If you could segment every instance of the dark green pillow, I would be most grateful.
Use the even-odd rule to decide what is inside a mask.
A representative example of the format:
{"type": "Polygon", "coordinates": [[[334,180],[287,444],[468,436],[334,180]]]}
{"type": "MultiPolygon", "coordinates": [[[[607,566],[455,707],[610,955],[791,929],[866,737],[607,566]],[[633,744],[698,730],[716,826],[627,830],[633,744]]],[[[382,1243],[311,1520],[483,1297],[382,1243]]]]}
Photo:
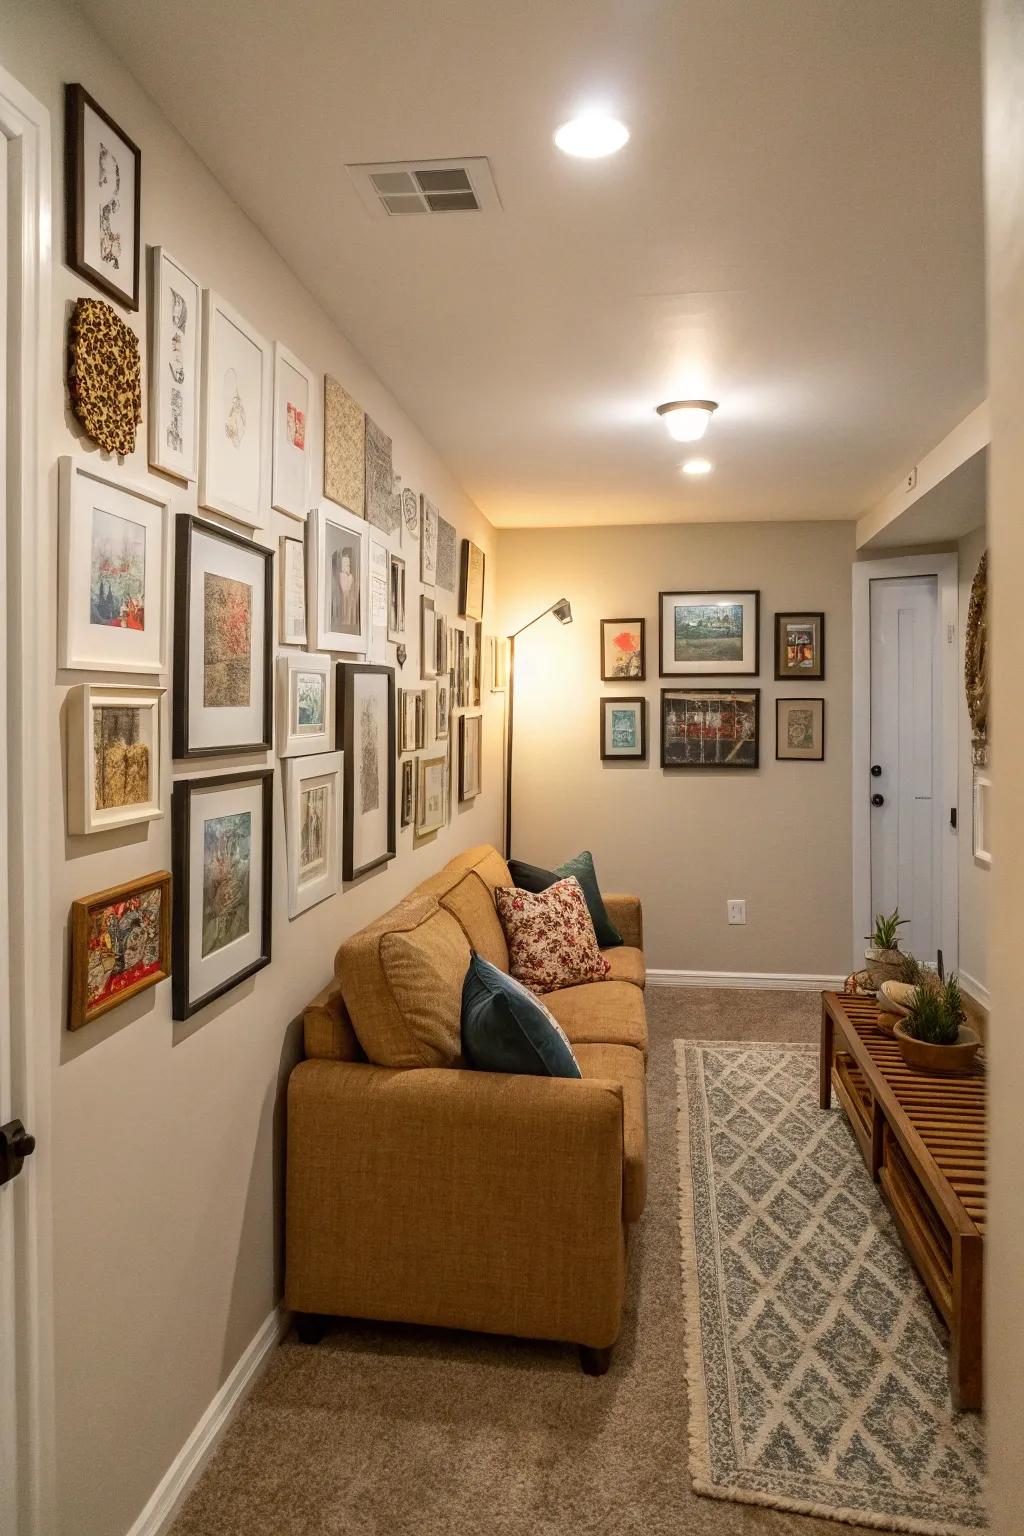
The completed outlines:
{"type": "Polygon", "coordinates": [[[473,952],[463,985],[461,1012],[461,1050],[467,1065],[478,1070],[523,1074],[578,1078],[582,1076],[570,1044],[553,1015],[528,988],[473,952]]]}
{"type": "Polygon", "coordinates": [[[591,852],[585,850],[574,858],[558,866],[553,872],[515,859],[509,860],[509,868],[515,887],[532,892],[543,891],[561,879],[575,876],[581,887],[594,927],[599,948],[622,946],[624,941],[608,916],[600,891],[591,852]]]}

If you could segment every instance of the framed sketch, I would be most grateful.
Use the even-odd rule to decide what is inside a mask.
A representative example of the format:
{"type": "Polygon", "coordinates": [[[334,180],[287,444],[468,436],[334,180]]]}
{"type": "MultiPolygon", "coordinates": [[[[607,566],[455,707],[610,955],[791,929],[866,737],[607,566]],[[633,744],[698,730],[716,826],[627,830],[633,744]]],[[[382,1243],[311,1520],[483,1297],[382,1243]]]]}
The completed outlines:
{"type": "Polygon", "coordinates": [[[149,422],[149,462],[152,467],[191,484],[198,476],[201,333],[201,290],[198,280],[189,274],[163,247],[154,247],[151,253],[149,422]]]}
{"type": "Polygon", "coordinates": [[[451,593],[455,593],[457,572],[456,559],[456,532],[454,527],[439,515],[437,521],[436,585],[451,593]]]}
{"type": "Polygon", "coordinates": [[[163,870],[74,901],[71,908],[71,952],[68,1029],[75,1030],[166,978],[171,974],[171,875],[163,870]]]}
{"type": "Polygon", "coordinates": [[[272,452],[272,505],[275,510],[303,521],[308,514],[310,495],[310,460],[312,445],[312,417],[315,383],[312,373],[281,342],[274,342],[273,369],[272,452]]]}
{"type": "Polygon", "coordinates": [[[776,698],[776,759],[789,761],[804,760],[820,761],[824,759],[824,698],[776,698]]]}
{"type": "Polygon", "coordinates": [[[990,769],[985,765],[974,765],[972,793],[972,849],[974,861],[983,866],[991,866],[993,861],[991,833],[991,806],[992,776],[990,769]]]}
{"type": "Polygon", "coordinates": [[[485,560],[484,552],[468,539],[462,539],[459,596],[459,614],[469,619],[482,620],[484,601],[485,560]]]}
{"type": "Polygon", "coordinates": [[[450,673],[438,677],[436,687],[434,735],[436,739],[443,739],[448,737],[450,724],[451,694],[450,673]]]}
{"type": "Polygon", "coordinates": [[[334,749],[336,741],[334,688],[331,673],[333,665],[330,657],[313,653],[297,656],[280,656],[277,661],[277,755],[282,758],[327,752],[334,749]]]}
{"type": "Polygon", "coordinates": [[[307,641],[304,541],[300,538],[282,536],[279,543],[279,644],[305,646],[307,641]]]}
{"type": "Polygon", "coordinates": [[[65,195],[66,259],[68,266],[130,310],[139,310],[141,178],[141,150],[79,83],[65,85],[65,195]]]}
{"type": "Polygon", "coordinates": [[[403,487],[401,494],[402,498],[402,545],[418,543],[420,518],[419,511],[419,499],[414,491],[408,487],[403,487]]]}
{"type": "Polygon", "coordinates": [[[439,513],[437,507],[422,494],[421,499],[420,579],[423,585],[432,586],[436,584],[439,513]]]}
{"type": "Polygon", "coordinates": [[[335,751],[316,756],[288,758],[283,765],[286,856],[288,884],[288,915],[291,920],[337,892],[340,884],[340,855],[342,812],[342,753],[335,751]]]}
{"type": "Polygon", "coordinates": [[[392,552],[389,557],[387,640],[396,642],[404,638],[406,623],[406,561],[392,552]]]}
{"type": "Polygon", "coordinates": [[[760,689],[733,689],[694,688],[690,689],[661,689],[661,767],[666,768],[709,769],[756,769],[759,764],[760,689]]]}
{"type": "Polygon", "coordinates": [[[415,802],[414,799],[414,762],[413,758],[407,758],[401,765],[400,818],[400,824],[403,829],[413,823],[415,802]]]}
{"type": "Polygon", "coordinates": [[[627,760],[643,761],[647,759],[647,735],[646,700],[643,696],[631,697],[609,697],[600,699],[600,756],[602,761],[627,760]]]}
{"type": "Polygon", "coordinates": [[[459,801],[465,801],[473,798],[481,792],[482,732],[483,715],[464,715],[459,716],[459,801]]]}
{"type": "Polygon", "coordinates": [[[272,674],[273,552],[246,537],[187,514],[177,514],[176,526],[174,666],[173,670],[172,751],[175,758],[267,750],[272,746],[272,674]]]}
{"type": "Polygon", "coordinates": [[[825,614],[819,613],[775,613],[775,680],[823,680],[825,675],[825,614]]]}
{"type": "Polygon", "coordinates": [[[645,620],[641,618],[628,619],[605,619],[600,621],[601,681],[643,681],[645,677],[645,620]]]}
{"type": "Polygon", "coordinates": [[[366,521],[389,535],[397,534],[402,517],[400,496],[395,493],[391,438],[366,415],[365,422],[364,500],[366,521]]]}
{"type": "Polygon", "coordinates": [[[420,603],[421,677],[427,681],[437,675],[437,630],[434,600],[421,592],[420,603]]]}
{"type": "Polygon", "coordinates": [[[396,852],[395,807],[395,674],[391,667],[342,662],[337,669],[337,703],[338,733],[344,754],[344,820],[343,879],[352,880],[392,859],[396,852]]]}
{"type": "Polygon", "coordinates": [[[367,526],[362,518],[332,505],[312,509],[307,520],[306,556],[307,562],[307,623],[310,643],[314,649],[365,654],[369,644],[370,618],[368,597],[369,543],[367,526]]]}
{"type": "Polygon", "coordinates": [[[348,394],[337,380],[326,374],[324,384],[323,457],[323,486],[324,496],[361,518],[364,512],[365,460],[365,417],[361,406],[348,394]]]}
{"type": "Polygon", "coordinates": [[[97,457],[62,456],[59,462],[58,665],[70,669],[158,674],[165,669],[167,648],[165,594],[169,568],[170,499],[162,490],[125,478],[117,468],[100,462],[97,457]]]}
{"type": "Polygon", "coordinates": [[[659,645],[660,675],[756,675],[759,670],[759,591],[663,592],[659,594],[659,645]]]}
{"type": "Polygon", "coordinates": [[[447,753],[416,759],[417,776],[415,814],[415,830],[417,837],[421,837],[437,831],[445,824],[447,817],[447,753]]]}
{"type": "Polygon", "coordinates": [[[164,815],[161,800],[161,700],[164,688],[104,687],[88,683],[69,690],[67,708],[68,771],[67,776],[67,832],[83,835],[151,820],[164,815]]]}
{"type": "Polygon", "coordinates": [[[398,750],[400,754],[416,750],[421,743],[419,739],[419,722],[421,714],[420,703],[423,691],[415,689],[398,689],[398,750]]]}
{"type": "Polygon", "coordinates": [[[199,504],[250,528],[263,528],[269,523],[264,486],[265,419],[269,412],[272,389],[270,344],[220,296],[207,288],[203,297],[202,384],[199,490],[199,504]]]}
{"type": "Polygon", "coordinates": [[[389,551],[386,545],[371,534],[369,538],[369,587],[370,633],[366,659],[375,664],[384,664],[387,660],[389,582],[389,551]]]}
{"type": "Polygon", "coordinates": [[[251,769],[240,772],[177,780],[172,789],[172,865],[175,895],[172,934],[172,1016],[178,1020],[188,1018],[271,962],[271,918],[273,770],[251,769]]]}

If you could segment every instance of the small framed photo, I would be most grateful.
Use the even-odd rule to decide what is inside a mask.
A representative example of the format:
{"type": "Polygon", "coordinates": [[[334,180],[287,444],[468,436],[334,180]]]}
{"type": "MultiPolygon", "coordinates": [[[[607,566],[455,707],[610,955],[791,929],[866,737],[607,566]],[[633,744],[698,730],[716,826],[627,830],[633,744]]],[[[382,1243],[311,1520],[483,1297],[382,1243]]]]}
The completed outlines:
{"type": "Polygon", "coordinates": [[[277,755],[283,758],[332,751],[336,743],[334,687],[331,673],[333,664],[329,656],[309,653],[301,656],[280,656],[277,663],[277,755]]]}
{"type": "Polygon", "coordinates": [[[464,715],[459,716],[459,767],[458,790],[460,802],[475,798],[481,791],[482,733],[483,715],[464,715]]]}
{"type": "Polygon", "coordinates": [[[435,586],[437,577],[438,531],[439,512],[437,508],[425,495],[421,495],[420,581],[423,586],[435,586]]]}
{"type": "Polygon", "coordinates": [[[647,760],[646,698],[638,697],[609,697],[600,699],[600,755],[602,760],[647,760]]]}
{"type": "Polygon", "coordinates": [[[59,557],[58,662],[65,669],[159,674],[166,666],[165,592],[169,567],[170,501],[165,492],[125,478],[117,468],[100,463],[97,457],[62,456],[59,462],[59,557]]]}
{"type": "Polygon", "coordinates": [[[175,758],[265,750],[272,746],[272,674],[273,552],[245,537],[185,513],[176,519],[175,634],[173,682],[172,749],[175,758]]]}
{"type": "Polygon", "coordinates": [[[991,834],[991,804],[992,778],[991,772],[987,766],[975,765],[973,771],[972,802],[972,851],[974,860],[981,866],[991,866],[993,861],[991,834]]]}
{"type": "Polygon", "coordinates": [[[421,676],[425,681],[436,677],[438,670],[438,657],[437,652],[438,638],[434,599],[421,592],[420,601],[420,621],[421,676]]]}
{"type": "Polygon", "coordinates": [[[468,619],[481,620],[483,615],[484,599],[485,559],[483,551],[470,540],[462,539],[459,596],[459,615],[468,619]]]}
{"type": "Polygon", "coordinates": [[[415,782],[414,769],[414,759],[408,757],[401,765],[401,787],[400,824],[403,829],[413,823],[414,816],[414,786],[415,782]]]}
{"type": "Polygon", "coordinates": [[[434,733],[436,739],[446,739],[449,734],[451,711],[451,678],[449,673],[438,677],[436,687],[435,720],[435,728],[434,733]]]}
{"type": "Polygon", "coordinates": [[[417,837],[421,837],[437,831],[445,824],[447,817],[448,779],[448,755],[444,753],[416,759],[417,778],[415,814],[415,830],[417,837]]]}
{"type": "Polygon", "coordinates": [[[757,769],[759,763],[760,689],[691,688],[687,689],[661,689],[661,767],[666,768],[703,769],[757,769]]]}
{"type": "Polygon", "coordinates": [[[272,505],[275,510],[300,520],[306,519],[309,508],[313,402],[316,387],[313,375],[281,342],[274,342],[272,436],[272,505]]]}
{"type": "Polygon", "coordinates": [[[71,909],[71,954],[68,1029],[75,1030],[168,977],[171,973],[171,875],[163,870],[75,901],[71,909]]]}
{"type": "Polygon", "coordinates": [[[342,814],[342,753],[335,751],[317,756],[288,758],[283,765],[286,851],[288,883],[288,914],[290,920],[337,892],[340,884],[340,853],[342,814]]]}
{"type": "Polygon", "coordinates": [[[336,670],[338,736],[344,752],[344,816],[343,877],[349,882],[396,857],[395,796],[395,673],[391,667],[367,664],[341,663],[336,670]]]}
{"type": "Polygon", "coordinates": [[[775,680],[823,680],[825,676],[825,614],[819,613],[775,613],[775,680]]]}
{"type": "Polygon", "coordinates": [[[78,82],[65,86],[65,191],[66,259],[68,266],[130,310],[139,310],[141,178],[141,150],[78,82]]]}
{"type": "Polygon", "coordinates": [[[601,681],[645,681],[645,620],[641,618],[629,619],[605,619],[600,621],[601,681]]]}
{"type": "Polygon", "coordinates": [[[103,687],[87,683],[69,690],[67,709],[68,756],[67,795],[67,823],[69,834],[87,834],[159,818],[164,814],[161,799],[161,730],[160,719],[162,688],[103,687]]]}
{"type": "Polygon", "coordinates": [[[152,467],[188,483],[194,482],[198,475],[201,336],[201,289],[198,281],[162,247],[154,247],[151,256],[149,423],[149,462],[152,467]]]}
{"type": "Polygon", "coordinates": [[[302,538],[282,536],[279,543],[279,644],[305,647],[307,641],[306,600],[304,545],[302,538]]]}
{"type": "Polygon", "coordinates": [[[267,527],[269,521],[264,489],[264,457],[265,423],[270,410],[272,364],[270,343],[219,295],[208,289],[204,291],[203,315],[201,440],[198,503],[252,529],[267,527]]]}
{"type": "Polygon", "coordinates": [[[177,780],[172,789],[172,863],[174,882],[172,1016],[179,1020],[188,1018],[271,962],[271,919],[273,770],[253,769],[240,772],[177,780]]]}
{"type": "Polygon", "coordinates": [[[755,590],[660,592],[659,597],[659,667],[661,676],[692,675],[756,675],[759,670],[759,592],[755,590]]]}
{"type": "Polygon", "coordinates": [[[820,761],[824,759],[824,698],[776,698],[776,759],[790,761],[803,760],[820,761]]]}
{"type": "Polygon", "coordinates": [[[307,622],[310,644],[314,649],[354,654],[365,654],[369,646],[370,620],[368,596],[369,530],[364,520],[340,507],[329,505],[312,509],[307,520],[307,622]]]}
{"type": "Polygon", "coordinates": [[[389,562],[387,640],[395,642],[404,639],[406,624],[406,561],[401,557],[390,552],[389,562]]]}

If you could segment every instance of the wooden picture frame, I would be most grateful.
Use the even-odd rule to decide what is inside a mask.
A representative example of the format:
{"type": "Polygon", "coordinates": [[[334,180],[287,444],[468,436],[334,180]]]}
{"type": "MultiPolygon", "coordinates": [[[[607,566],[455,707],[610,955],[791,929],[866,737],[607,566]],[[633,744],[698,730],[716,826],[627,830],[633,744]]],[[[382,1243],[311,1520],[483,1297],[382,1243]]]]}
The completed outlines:
{"type": "Polygon", "coordinates": [[[69,267],[130,311],[139,310],[141,245],[141,150],[79,82],[65,85],[65,259],[69,267]],[[130,234],[132,250],[126,253],[121,247],[130,234]],[[87,172],[92,161],[89,183],[92,196],[87,189],[87,172]]]}
{"type": "Polygon", "coordinates": [[[191,485],[198,479],[200,423],[202,308],[202,288],[199,280],[186,270],[164,247],[152,248],[149,318],[149,410],[148,459],[150,467],[191,485]]]}
{"type": "Polygon", "coordinates": [[[613,762],[646,761],[648,749],[647,742],[647,699],[643,696],[611,696],[600,698],[600,760],[613,762]],[[632,745],[621,739],[617,745],[615,739],[615,720],[609,721],[609,714],[614,715],[616,706],[621,710],[628,706],[629,712],[638,723],[634,731],[632,745]]]}
{"type": "Polygon", "coordinates": [[[484,606],[485,584],[485,554],[477,545],[467,538],[462,538],[461,548],[458,613],[461,617],[478,621],[482,620],[484,606]]]}
{"type": "Polygon", "coordinates": [[[777,761],[823,761],[825,756],[825,699],[821,697],[776,697],[776,745],[775,756],[777,761]]]}
{"type": "Polygon", "coordinates": [[[107,687],[85,683],[69,690],[67,705],[67,831],[74,836],[133,825],[162,817],[162,688],[107,687]]]}
{"type": "Polygon", "coordinates": [[[352,881],[396,857],[395,781],[396,777],[395,672],[390,666],[365,663],[339,663],[336,670],[338,747],[344,752],[344,814],[343,879],[352,881]],[[364,775],[370,767],[377,774],[374,794],[365,787],[364,775]],[[376,752],[371,766],[371,729],[376,733],[376,752]],[[364,705],[373,698],[372,721],[363,711],[364,705]],[[377,680],[377,687],[362,685],[365,679],[377,680]]]}
{"type": "Polygon", "coordinates": [[[659,676],[664,677],[757,676],[760,668],[760,593],[758,589],[665,590],[659,593],[659,676]],[[706,637],[697,632],[680,636],[678,632],[678,612],[693,609],[695,631],[703,623],[719,616],[722,622],[718,631],[709,630],[706,637]],[[666,626],[666,612],[671,607],[673,611],[672,626],[666,626]],[[672,655],[667,654],[668,628],[671,632],[672,655]],[[679,656],[680,649],[689,650],[691,655],[679,656]]]}
{"type": "Polygon", "coordinates": [[[171,873],[158,871],[72,902],[70,918],[70,973],[68,1029],[73,1031],[171,976],[171,873]],[[94,946],[100,963],[90,975],[90,948],[94,946]],[[156,903],[143,900],[151,891],[160,892],[156,903]],[[106,967],[104,986],[97,991],[96,982],[106,967]],[[139,957],[138,944],[144,945],[139,957]]]}
{"type": "Polygon", "coordinates": [[[459,719],[459,750],[458,797],[460,802],[471,800],[482,792],[483,714],[460,714],[459,719]]]}
{"type": "Polygon", "coordinates": [[[774,616],[774,676],[776,681],[798,682],[803,681],[823,681],[825,677],[825,612],[776,612],[774,616]]]}
{"type": "Polygon", "coordinates": [[[760,688],[701,688],[680,687],[661,689],[661,768],[690,771],[746,771],[758,769],[760,764],[760,688]],[[694,736],[688,730],[683,735],[684,742],[693,744],[675,752],[667,728],[671,704],[690,704],[695,726],[701,734],[694,736]],[[736,705],[742,705],[753,722],[753,731],[736,736],[736,705]],[[716,703],[719,707],[717,720],[712,710],[716,703]],[[706,750],[709,742],[714,744],[714,751],[706,750]],[[701,710],[705,718],[702,725],[700,718],[701,710]]]}
{"type": "Polygon", "coordinates": [[[600,679],[604,682],[637,682],[646,680],[646,649],[645,618],[634,618],[600,619],[600,679]],[[610,647],[612,660],[620,664],[614,669],[609,665],[610,647]],[[629,646],[625,641],[636,640],[635,646],[629,646]]]}

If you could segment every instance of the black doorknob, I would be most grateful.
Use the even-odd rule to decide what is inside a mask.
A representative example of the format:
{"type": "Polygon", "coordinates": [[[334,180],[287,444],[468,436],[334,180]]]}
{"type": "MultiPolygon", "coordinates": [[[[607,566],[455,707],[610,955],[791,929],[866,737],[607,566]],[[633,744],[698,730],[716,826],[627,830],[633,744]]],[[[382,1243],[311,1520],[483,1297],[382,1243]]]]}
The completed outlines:
{"type": "Polygon", "coordinates": [[[873,764],[870,769],[870,772],[873,777],[877,777],[881,776],[882,768],[880,764],[873,764]]]}
{"type": "Polygon", "coordinates": [[[885,803],[883,794],[876,793],[871,796],[871,804],[875,807],[880,807],[885,803]]]}
{"type": "Polygon", "coordinates": [[[35,1137],[27,1132],[20,1120],[15,1119],[0,1127],[0,1185],[7,1183],[20,1173],[24,1159],[34,1152],[36,1145],[35,1137]]]}

